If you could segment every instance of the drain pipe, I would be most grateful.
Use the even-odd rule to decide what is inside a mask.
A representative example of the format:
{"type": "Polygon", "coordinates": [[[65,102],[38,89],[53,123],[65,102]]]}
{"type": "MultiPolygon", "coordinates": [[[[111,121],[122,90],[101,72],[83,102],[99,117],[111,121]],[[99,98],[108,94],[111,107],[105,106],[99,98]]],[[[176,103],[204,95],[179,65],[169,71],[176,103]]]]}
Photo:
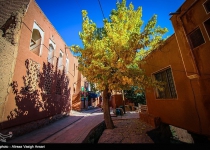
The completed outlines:
{"type": "MultiPolygon", "coordinates": [[[[193,49],[192,50],[191,45],[190,48],[190,52],[193,59],[193,63],[195,64],[195,67],[197,74],[193,75],[187,76],[190,80],[190,85],[193,93],[194,101],[195,108],[199,122],[200,134],[202,134],[201,122],[200,117],[197,106],[195,93],[192,86],[192,82],[191,80],[195,78],[199,78],[200,74],[199,75],[198,64],[196,62],[193,52],[192,53],[193,49]]],[[[179,16],[179,18],[181,22],[184,33],[184,34],[189,45],[190,45],[186,32],[186,28],[184,24],[182,19],[183,15],[187,13],[190,8],[195,5],[198,1],[199,0],[195,0],[185,12],[179,16]]]]}
{"type": "MultiPolygon", "coordinates": [[[[184,61],[182,55],[180,47],[179,47],[181,56],[182,58],[183,64],[186,72],[186,76],[190,79],[197,78],[199,77],[199,72],[197,64],[195,60],[194,54],[193,54],[191,46],[189,46],[191,57],[192,55],[193,65],[196,72],[192,75],[188,75],[188,73],[186,69],[184,61]]],[[[199,0],[195,0],[185,11],[184,13],[179,16],[179,20],[180,20],[184,35],[188,44],[190,45],[188,38],[187,39],[186,29],[183,22],[182,18],[184,14],[185,14],[189,11],[191,7],[195,5],[198,1],[199,0]]],[[[175,12],[173,13],[168,14],[170,15],[177,15],[181,13],[182,12],[175,12]]],[[[177,41],[177,42],[179,46],[178,40],[177,41]]],[[[177,37],[176,38],[177,40],[177,37]]]]}
{"type": "MultiPolygon", "coordinates": [[[[195,65],[194,68],[195,66],[196,73],[193,75],[188,76],[187,74],[187,77],[191,79],[196,78],[200,77],[199,76],[199,73],[198,66],[195,59],[193,52],[192,53],[193,49],[191,47],[192,46],[189,46],[190,48],[190,53],[192,57],[194,65],[195,65]]],[[[183,15],[187,13],[190,8],[196,4],[197,1],[198,3],[198,0],[195,0],[185,12],[179,16],[180,21],[184,32],[184,34],[186,38],[186,40],[188,43],[190,45],[189,41],[187,37],[186,30],[186,28],[184,24],[182,19],[183,15]]]]}

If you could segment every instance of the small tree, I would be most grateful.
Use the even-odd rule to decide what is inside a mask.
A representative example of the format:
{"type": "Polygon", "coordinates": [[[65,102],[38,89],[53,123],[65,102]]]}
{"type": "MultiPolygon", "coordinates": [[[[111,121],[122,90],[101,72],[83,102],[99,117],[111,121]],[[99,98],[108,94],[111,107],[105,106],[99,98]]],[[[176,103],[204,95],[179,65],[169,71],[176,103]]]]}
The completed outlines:
{"type": "Polygon", "coordinates": [[[156,49],[163,41],[162,35],[167,32],[167,29],[156,26],[157,20],[157,16],[155,15],[149,20],[147,24],[143,27],[142,15],[142,7],[138,7],[136,11],[133,6],[131,2],[128,8],[126,6],[126,0],[122,0],[122,2],[117,2],[116,5],[117,8],[112,10],[111,14],[109,19],[103,19],[104,24],[104,28],[97,28],[96,24],[91,20],[87,17],[87,11],[83,10],[82,13],[83,20],[82,27],[82,31],[79,35],[83,43],[84,49],[77,45],[72,45],[71,50],[76,53],[79,53],[78,58],[79,64],[78,68],[87,79],[89,81],[96,84],[96,88],[103,91],[103,98],[104,116],[106,127],[109,129],[115,128],[111,118],[110,113],[110,109],[108,103],[108,93],[111,90],[128,90],[133,86],[137,87],[135,92],[140,92],[144,91],[146,87],[151,86],[155,86],[160,88],[158,82],[154,81],[150,78],[146,76],[144,70],[140,67],[143,62],[143,58],[154,49],[156,49]]]}
{"type": "Polygon", "coordinates": [[[136,93],[135,90],[136,87],[133,87],[129,90],[125,90],[124,92],[125,98],[129,100],[129,102],[131,102],[135,104],[136,106],[138,103],[142,104],[146,104],[146,100],[144,92],[140,93],[136,93]]]}

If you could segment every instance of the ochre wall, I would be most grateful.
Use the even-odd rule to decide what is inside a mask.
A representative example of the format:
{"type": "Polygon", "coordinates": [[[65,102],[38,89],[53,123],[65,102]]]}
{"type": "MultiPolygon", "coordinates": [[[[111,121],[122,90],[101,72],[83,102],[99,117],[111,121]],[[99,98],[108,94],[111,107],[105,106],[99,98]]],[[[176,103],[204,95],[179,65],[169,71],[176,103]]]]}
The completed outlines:
{"type": "Polygon", "coordinates": [[[111,99],[112,105],[113,108],[118,108],[119,106],[123,106],[123,99],[122,94],[115,94],[111,96],[113,97],[111,99]]]}
{"type": "Polygon", "coordinates": [[[210,45],[209,38],[205,28],[203,22],[210,18],[210,14],[207,14],[204,9],[203,4],[206,0],[201,0],[194,3],[194,5],[192,1],[185,1],[183,5],[180,7],[181,13],[172,16],[171,19],[175,32],[169,39],[167,39],[164,45],[158,49],[154,51],[146,58],[147,62],[144,66],[146,70],[147,75],[152,76],[152,74],[163,69],[167,67],[171,67],[176,91],[177,95],[177,99],[156,99],[155,93],[154,89],[147,90],[146,95],[147,102],[148,108],[149,113],[161,118],[162,121],[168,124],[176,126],[187,130],[196,133],[210,136],[210,100],[210,70],[209,65],[210,67],[209,59],[210,53],[209,49],[210,45]],[[188,34],[198,27],[199,27],[206,42],[196,48],[192,49],[187,38],[188,34]]]}
{"type": "Polygon", "coordinates": [[[186,69],[187,75],[192,74],[198,74],[198,78],[191,79],[191,82],[195,98],[194,97],[194,101],[196,105],[197,115],[200,119],[200,128],[199,133],[206,135],[210,135],[210,108],[210,71],[210,64],[209,59],[210,53],[209,49],[210,45],[209,36],[205,27],[204,22],[210,18],[210,13],[206,13],[203,4],[207,0],[199,0],[194,2],[190,1],[186,1],[182,6],[182,12],[178,15],[174,15],[171,19],[172,23],[174,27],[178,42],[180,46],[180,50],[182,54],[183,63],[185,66],[189,65],[194,66],[194,71],[186,69]],[[205,42],[201,45],[195,48],[191,48],[189,44],[189,40],[186,38],[191,32],[199,27],[205,42]],[[190,55],[192,59],[188,59],[190,55]],[[186,12],[183,10],[188,10],[186,12]],[[187,63],[187,61],[191,61],[187,63]]]}
{"type": "Polygon", "coordinates": [[[145,67],[147,75],[152,76],[152,74],[165,68],[171,67],[176,91],[177,95],[177,99],[156,99],[156,96],[154,90],[148,91],[146,93],[146,99],[149,113],[155,116],[160,117],[163,122],[179,127],[186,128],[189,130],[196,131],[199,129],[198,118],[196,112],[193,95],[189,80],[186,76],[185,72],[180,55],[178,49],[177,43],[174,35],[172,35],[165,43],[161,49],[153,51],[151,55],[146,59],[147,62],[144,67],[145,67]]]}

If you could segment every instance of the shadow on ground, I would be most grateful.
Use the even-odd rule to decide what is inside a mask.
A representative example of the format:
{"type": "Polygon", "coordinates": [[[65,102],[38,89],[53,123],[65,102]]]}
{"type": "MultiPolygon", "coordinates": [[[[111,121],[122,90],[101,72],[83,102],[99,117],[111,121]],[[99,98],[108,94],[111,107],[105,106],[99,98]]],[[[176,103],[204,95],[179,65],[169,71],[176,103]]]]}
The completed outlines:
{"type": "Polygon", "coordinates": [[[173,137],[168,137],[164,135],[163,134],[159,128],[154,129],[149,131],[147,131],[147,135],[152,139],[154,143],[172,143],[185,144],[189,144],[184,142],[171,138],[173,137]]]}

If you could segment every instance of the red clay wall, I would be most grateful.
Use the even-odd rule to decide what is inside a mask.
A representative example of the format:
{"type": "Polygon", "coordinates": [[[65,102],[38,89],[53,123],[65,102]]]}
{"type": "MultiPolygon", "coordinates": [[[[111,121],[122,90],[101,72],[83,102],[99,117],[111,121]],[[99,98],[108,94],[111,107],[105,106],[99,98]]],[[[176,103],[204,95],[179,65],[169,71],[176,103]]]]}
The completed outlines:
{"type": "Polygon", "coordinates": [[[210,100],[209,102],[210,96],[210,64],[209,59],[210,53],[209,49],[210,45],[209,36],[205,27],[204,22],[210,18],[210,13],[207,13],[203,5],[206,0],[201,0],[193,2],[191,1],[187,1],[182,5],[182,10],[186,10],[188,11],[183,11],[178,15],[173,16],[171,19],[173,25],[177,36],[177,40],[180,46],[181,51],[182,55],[183,63],[185,67],[191,65],[194,70],[186,68],[187,75],[194,74],[198,74],[198,78],[191,79],[192,88],[194,93],[194,102],[196,103],[197,115],[200,119],[200,133],[210,135],[210,107],[210,100]],[[190,41],[186,39],[189,34],[197,28],[200,28],[203,37],[205,42],[197,47],[193,48],[189,45],[190,41]]]}
{"type": "Polygon", "coordinates": [[[14,73],[13,81],[17,82],[15,89],[19,91],[16,96],[11,89],[8,100],[5,106],[5,111],[3,116],[3,120],[2,127],[7,128],[16,125],[18,125],[32,121],[37,120],[58,114],[62,113],[68,113],[71,109],[71,99],[73,91],[74,73],[74,67],[73,63],[75,59],[68,49],[66,48],[66,44],[40,9],[36,3],[32,0],[30,4],[23,20],[20,38],[19,45],[17,60],[14,73]],[[63,63],[65,66],[67,54],[70,62],[69,65],[69,73],[65,75],[61,83],[61,95],[56,94],[55,91],[56,84],[58,77],[58,73],[53,79],[54,85],[51,89],[51,94],[47,95],[43,93],[43,88],[44,80],[39,83],[37,87],[38,92],[33,94],[21,93],[21,89],[24,87],[23,76],[27,76],[27,70],[25,64],[26,59],[31,59],[36,62],[40,64],[40,72],[44,74],[45,67],[44,63],[47,63],[48,50],[49,46],[49,39],[52,39],[52,35],[54,41],[56,45],[56,49],[54,54],[58,59],[60,49],[64,52],[63,63]],[[44,32],[44,42],[42,46],[42,53],[40,57],[29,50],[30,43],[33,27],[34,22],[35,20],[44,32]],[[70,77],[69,84],[66,85],[67,81],[66,76],[70,77]],[[43,105],[44,107],[40,106],[43,105]]]}
{"type": "Polygon", "coordinates": [[[210,18],[210,14],[205,11],[203,6],[204,0],[197,1],[193,2],[188,0],[180,7],[180,14],[173,15],[171,19],[175,32],[166,42],[159,50],[155,50],[147,59],[147,63],[145,65],[146,73],[150,76],[154,73],[166,67],[171,67],[175,86],[177,94],[177,99],[156,99],[155,93],[153,89],[151,89],[152,92],[147,91],[146,94],[148,109],[149,113],[161,118],[163,122],[182,128],[195,133],[206,135],[210,136],[210,108],[210,81],[210,77],[209,58],[210,54],[209,47],[210,47],[209,36],[207,35],[207,31],[204,26],[204,21],[210,18]],[[198,27],[199,27],[206,42],[195,48],[191,48],[189,43],[188,34],[198,27]]]}
{"type": "Polygon", "coordinates": [[[123,98],[121,94],[117,95],[116,93],[116,95],[112,95],[112,101],[111,99],[112,103],[112,107],[114,108],[118,108],[119,106],[123,106],[123,98]]]}
{"type": "Polygon", "coordinates": [[[183,64],[178,50],[178,46],[174,35],[172,35],[166,42],[162,48],[158,50],[153,51],[151,55],[147,58],[147,62],[145,65],[147,75],[152,76],[152,74],[163,69],[167,67],[171,67],[176,91],[178,97],[174,99],[156,99],[156,96],[154,90],[148,91],[146,93],[146,97],[148,108],[149,113],[157,117],[160,117],[162,122],[193,131],[199,131],[199,119],[196,112],[194,98],[192,91],[191,84],[190,86],[190,81],[186,76],[183,64]]]}

